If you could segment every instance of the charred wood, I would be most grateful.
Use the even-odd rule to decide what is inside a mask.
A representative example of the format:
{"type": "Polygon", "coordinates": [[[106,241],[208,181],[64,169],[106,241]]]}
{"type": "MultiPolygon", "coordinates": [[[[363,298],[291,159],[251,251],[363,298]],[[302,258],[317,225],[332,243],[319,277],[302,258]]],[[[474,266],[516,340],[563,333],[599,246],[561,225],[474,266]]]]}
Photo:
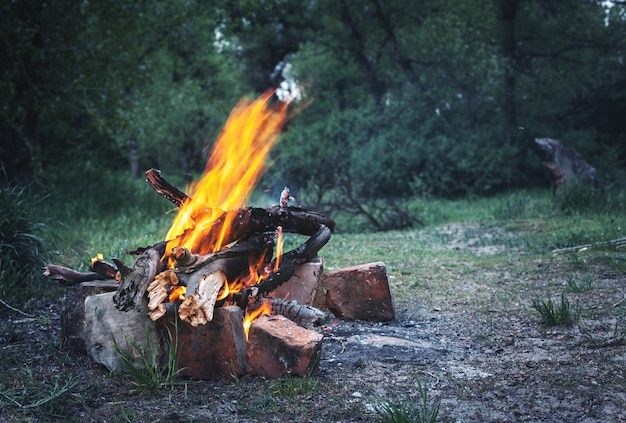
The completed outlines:
{"type": "MultiPolygon", "coordinates": [[[[321,214],[300,207],[277,205],[266,209],[252,207],[223,212],[222,218],[218,219],[210,230],[219,231],[224,221],[229,221],[229,225],[232,225],[232,236],[223,243],[226,244],[232,243],[244,235],[273,231],[280,225],[285,232],[297,233],[308,236],[315,234],[321,225],[328,227],[332,233],[335,224],[333,220],[321,214]]],[[[179,207],[183,205],[185,201],[194,201],[185,194],[168,183],[157,169],[151,169],[146,172],[148,183],[161,195],[175,204],[179,207]]]]}
{"type": "Polygon", "coordinates": [[[81,272],[62,266],[51,264],[45,265],[44,275],[58,281],[62,286],[69,286],[78,284],[89,281],[110,279],[110,277],[93,271],[87,272],[81,272]]]}
{"type": "Polygon", "coordinates": [[[127,266],[120,260],[114,259],[115,264],[117,265],[120,272],[120,284],[113,298],[114,303],[117,309],[121,311],[134,310],[138,308],[149,284],[153,281],[155,276],[162,270],[161,258],[164,252],[159,249],[153,248],[149,248],[142,253],[137,259],[131,268],[127,266]]]}
{"type": "Polygon", "coordinates": [[[251,309],[258,309],[263,303],[267,303],[270,305],[272,315],[281,315],[287,318],[301,326],[310,329],[321,326],[328,319],[328,314],[321,310],[311,306],[300,304],[293,300],[289,300],[278,298],[264,298],[248,306],[251,309]]]}

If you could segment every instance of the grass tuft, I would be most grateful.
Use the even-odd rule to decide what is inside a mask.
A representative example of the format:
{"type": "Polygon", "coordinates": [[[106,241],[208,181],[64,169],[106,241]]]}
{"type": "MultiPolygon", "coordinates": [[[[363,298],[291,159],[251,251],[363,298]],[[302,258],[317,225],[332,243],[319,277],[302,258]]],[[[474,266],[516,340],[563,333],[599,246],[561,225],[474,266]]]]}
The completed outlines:
{"type": "Polygon", "coordinates": [[[440,402],[431,403],[428,397],[428,387],[420,379],[416,379],[418,397],[416,402],[411,399],[405,400],[383,400],[378,403],[375,408],[381,418],[383,423],[436,423],[439,414],[440,402]]]}
{"type": "Polygon", "coordinates": [[[153,343],[149,326],[146,327],[146,345],[145,349],[140,346],[136,340],[126,336],[127,347],[123,348],[114,341],[114,347],[117,354],[121,361],[124,375],[127,376],[140,392],[155,392],[163,387],[186,383],[177,380],[177,376],[184,369],[179,369],[178,356],[178,328],[176,323],[174,336],[168,328],[168,356],[166,365],[163,367],[160,362],[160,350],[159,346],[153,343]]]}
{"type": "Polygon", "coordinates": [[[570,325],[578,321],[580,316],[579,310],[573,308],[567,298],[562,293],[560,303],[556,303],[550,297],[546,300],[534,299],[531,306],[539,313],[542,324],[549,326],[562,325],[570,325]]]}

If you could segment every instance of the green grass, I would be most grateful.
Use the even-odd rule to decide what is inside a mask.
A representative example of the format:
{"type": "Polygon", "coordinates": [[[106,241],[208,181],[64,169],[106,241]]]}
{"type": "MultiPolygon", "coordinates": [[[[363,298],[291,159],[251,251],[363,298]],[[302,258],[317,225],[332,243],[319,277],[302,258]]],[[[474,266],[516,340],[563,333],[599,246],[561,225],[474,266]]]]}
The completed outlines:
{"type": "Polygon", "coordinates": [[[34,293],[42,289],[44,283],[41,270],[49,257],[45,238],[47,234],[47,227],[45,221],[38,218],[35,212],[44,199],[39,196],[35,195],[25,188],[14,186],[0,186],[0,299],[15,305],[22,305],[28,301],[34,293]]]}
{"type": "Polygon", "coordinates": [[[416,398],[410,398],[402,400],[397,399],[387,400],[379,400],[376,409],[381,418],[383,423],[435,423],[439,415],[440,407],[440,402],[432,402],[428,395],[428,386],[419,379],[416,379],[416,398]]]}
{"type": "MultiPolygon", "coordinates": [[[[397,313],[401,319],[422,321],[436,313],[475,313],[479,319],[474,337],[480,342],[503,342],[497,319],[503,314],[520,316],[531,321],[537,317],[567,325],[579,321],[600,320],[621,313],[610,335],[617,339],[624,338],[623,303],[617,307],[611,306],[621,299],[614,290],[603,289],[598,275],[626,272],[625,250],[607,244],[572,253],[554,253],[557,249],[604,242],[624,237],[626,230],[626,207],[614,207],[620,196],[614,196],[610,206],[564,212],[556,207],[550,193],[546,191],[522,191],[481,199],[415,201],[415,207],[426,226],[408,230],[379,233],[353,233],[338,231],[320,252],[326,271],[382,260],[387,268],[397,313]],[[611,295],[610,308],[595,307],[593,302],[611,295]],[[578,301],[587,302],[582,315],[578,307],[578,301]]],[[[40,260],[34,267],[39,273],[41,263],[46,261],[66,265],[77,270],[85,270],[95,253],[104,253],[106,258],[119,257],[130,263],[125,251],[162,241],[173,218],[171,205],[142,181],[132,181],[122,189],[123,177],[113,177],[111,183],[89,193],[72,188],[69,194],[54,194],[44,204],[38,203],[29,217],[30,222],[46,222],[47,231],[38,235],[50,249],[50,256],[35,254],[40,260]]],[[[348,383],[319,378],[291,378],[259,382],[246,376],[226,388],[241,391],[236,408],[245,418],[266,419],[286,417],[294,409],[311,409],[317,401],[325,402],[326,417],[366,414],[361,403],[346,401],[353,389],[348,383]],[[256,395],[244,392],[252,387],[256,395]]],[[[47,349],[50,358],[64,369],[55,377],[38,378],[30,364],[23,364],[20,356],[0,344],[0,411],[20,411],[19,416],[64,416],[67,410],[81,406],[82,397],[70,395],[77,375],[58,351],[47,349]],[[20,373],[22,368],[31,368],[31,375],[20,373]]],[[[143,363],[127,359],[139,373],[125,375],[141,393],[133,399],[165,392],[161,387],[176,381],[174,376],[155,365],[155,359],[149,351],[142,351],[143,363]]],[[[429,400],[425,409],[420,397],[408,403],[391,396],[392,401],[381,404],[380,419],[386,411],[390,421],[411,421],[418,412],[432,416],[436,403],[429,400]]],[[[6,342],[21,345],[27,335],[21,326],[2,322],[1,329],[6,342]]],[[[117,421],[132,421],[139,412],[127,404],[115,406],[110,418],[117,421]]],[[[17,305],[46,297],[51,290],[40,288],[27,296],[20,290],[17,305]]],[[[307,237],[295,236],[287,244],[289,249],[299,245],[307,237]]],[[[38,324],[44,326],[51,322],[36,314],[38,324]]],[[[196,387],[190,384],[189,389],[206,389],[206,384],[196,387]]],[[[58,290],[53,292],[59,299],[63,291],[58,290]]],[[[270,206],[260,201],[256,207],[270,206]]],[[[438,412],[445,417],[444,405],[438,412]]],[[[605,343],[606,334],[598,340],[605,343]]],[[[0,306],[2,313],[10,312],[0,306]]]]}
{"type": "Polygon", "coordinates": [[[114,347],[122,365],[122,373],[126,379],[131,381],[138,391],[143,393],[150,392],[156,392],[163,387],[186,383],[177,379],[178,374],[184,369],[179,369],[177,353],[179,349],[178,338],[178,328],[176,324],[173,335],[169,327],[167,331],[168,335],[167,361],[164,367],[160,359],[161,350],[158,344],[153,343],[149,325],[146,329],[146,343],[144,348],[136,340],[126,337],[127,344],[125,348],[114,342],[114,347]]]}
{"type": "Polygon", "coordinates": [[[541,323],[548,326],[563,325],[571,325],[579,320],[580,315],[580,311],[571,305],[571,304],[563,293],[560,300],[558,303],[549,298],[545,300],[539,299],[534,299],[531,306],[539,313],[541,323]]]}

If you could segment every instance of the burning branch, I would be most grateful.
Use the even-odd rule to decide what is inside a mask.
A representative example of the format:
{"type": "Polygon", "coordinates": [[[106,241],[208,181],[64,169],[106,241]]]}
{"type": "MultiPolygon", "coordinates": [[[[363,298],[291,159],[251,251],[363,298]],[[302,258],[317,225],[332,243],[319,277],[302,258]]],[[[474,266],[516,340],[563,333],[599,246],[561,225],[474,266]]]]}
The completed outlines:
{"type": "MultiPolygon", "coordinates": [[[[330,238],[334,222],[323,215],[298,207],[288,207],[289,192],[286,188],[281,196],[281,204],[268,209],[256,208],[244,208],[222,213],[210,228],[205,230],[205,236],[212,237],[228,221],[231,229],[222,243],[234,245],[209,254],[197,254],[184,247],[173,247],[170,255],[166,254],[165,243],[159,243],[158,248],[144,249],[132,268],[128,268],[121,263],[116,262],[120,268],[122,282],[115,296],[116,307],[122,311],[136,308],[142,295],[148,291],[150,315],[153,320],[160,318],[171,308],[165,304],[171,300],[172,291],[179,287],[185,287],[185,294],[181,295],[182,301],[178,307],[179,316],[193,325],[204,324],[212,319],[214,307],[234,303],[245,309],[249,302],[272,291],[293,276],[296,264],[313,259],[330,238]],[[274,235],[278,230],[312,236],[298,248],[281,255],[279,264],[266,262],[261,265],[273,270],[256,282],[235,292],[220,296],[229,282],[242,279],[250,270],[250,263],[263,263],[266,257],[271,257],[274,246],[274,235]],[[170,259],[174,269],[157,271],[165,259],[170,259]]],[[[167,182],[158,170],[151,169],[146,172],[148,183],[162,196],[179,206],[193,200],[167,182]]],[[[256,280],[259,276],[251,275],[249,280],[256,280]]]]}

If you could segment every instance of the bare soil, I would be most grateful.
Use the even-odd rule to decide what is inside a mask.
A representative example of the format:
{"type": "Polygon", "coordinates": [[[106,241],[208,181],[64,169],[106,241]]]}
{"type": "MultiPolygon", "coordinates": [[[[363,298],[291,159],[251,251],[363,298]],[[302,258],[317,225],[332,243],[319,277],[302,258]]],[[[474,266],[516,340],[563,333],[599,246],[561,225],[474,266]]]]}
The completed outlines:
{"type": "MultiPolygon", "coordinates": [[[[381,421],[376,405],[382,402],[419,404],[418,380],[428,387],[427,405],[440,404],[439,422],[626,422],[626,348],[624,340],[626,319],[626,275],[597,260],[586,260],[583,273],[591,279],[590,288],[566,294],[581,317],[570,326],[544,326],[530,305],[533,298],[556,298],[567,286],[568,276],[580,273],[580,261],[569,258],[522,258],[513,251],[506,260],[496,261],[449,262],[444,254],[437,265],[448,269],[426,285],[411,288],[405,271],[390,270],[393,289],[403,293],[396,298],[396,321],[384,323],[329,320],[321,331],[325,336],[319,371],[307,380],[270,380],[254,377],[215,381],[195,381],[161,389],[155,393],[139,393],[126,377],[112,374],[86,357],[67,352],[60,345],[60,295],[35,302],[22,310],[30,316],[0,307],[0,372],[0,421],[167,422],[338,422],[381,421]],[[36,400],[52,396],[55,384],[70,387],[53,399],[38,405],[36,400]]],[[[483,241],[479,247],[465,236],[447,245],[460,252],[483,257],[502,253],[506,248],[483,241]]],[[[439,231],[454,238],[460,227],[445,227],[439,231]]]]}

